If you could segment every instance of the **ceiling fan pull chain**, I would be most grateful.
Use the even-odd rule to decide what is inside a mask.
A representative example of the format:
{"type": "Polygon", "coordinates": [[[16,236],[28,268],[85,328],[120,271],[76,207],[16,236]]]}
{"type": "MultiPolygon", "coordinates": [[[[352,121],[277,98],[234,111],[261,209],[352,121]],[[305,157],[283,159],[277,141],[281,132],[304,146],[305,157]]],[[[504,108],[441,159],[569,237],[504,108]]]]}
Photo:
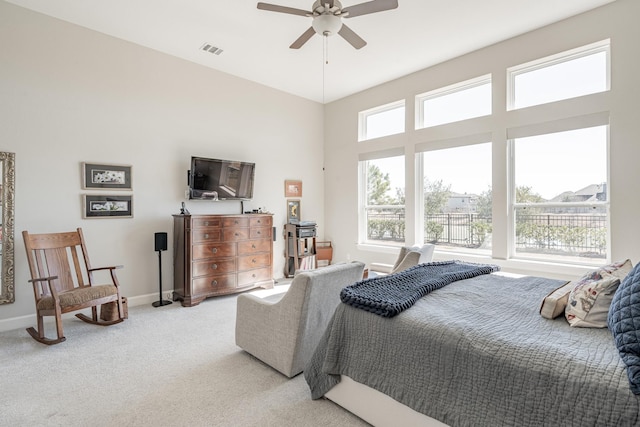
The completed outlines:
{"type": "Polygon", "coordinates": [[[324,48],[325,64],[327,64],[329,63],[328,58],[329,54],[328,49],[329,51],[329,40],[328,34],[326,34],[323,36],[324,40],[324,48]]]}

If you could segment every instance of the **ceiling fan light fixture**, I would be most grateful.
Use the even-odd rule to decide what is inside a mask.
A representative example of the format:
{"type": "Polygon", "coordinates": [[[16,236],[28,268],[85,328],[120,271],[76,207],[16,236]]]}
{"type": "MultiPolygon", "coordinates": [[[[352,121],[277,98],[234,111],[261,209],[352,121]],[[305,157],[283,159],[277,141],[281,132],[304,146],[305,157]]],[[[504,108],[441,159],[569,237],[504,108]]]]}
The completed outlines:
{"type": "Polygon", "coordinates": [[[316,33],[320,35],[330,35],[337,34],[340,30],[342,26],[342,22],[340,17],[328,13],[317,16],[313,19],[312,26],[316,33]]]}

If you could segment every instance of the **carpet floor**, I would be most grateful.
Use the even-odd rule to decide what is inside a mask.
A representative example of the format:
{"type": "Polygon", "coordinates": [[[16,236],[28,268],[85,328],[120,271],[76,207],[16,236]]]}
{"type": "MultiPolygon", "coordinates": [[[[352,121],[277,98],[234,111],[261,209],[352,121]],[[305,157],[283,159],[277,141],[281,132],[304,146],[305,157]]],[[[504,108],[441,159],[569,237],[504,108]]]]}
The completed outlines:
{"type": "MultiPolygon", "coordinates": [[[[122,323],[107,327],[91,325],[74,318],[64,318],[66,342],[53,346],[46,346],[33,340],[23,328],[0,333],[0,426],[364,426],[369,425],[326,399],[311,400],[309,390],[302,375],[289,379],[235,346],[234,336],[236,296],[224,296],[206,300],[197,306],[186,309],[177,303],[155,309],[150,305],[129,307],[129,319],[122,323]]],[[[55,331],[50,323],[46,334],[53,338],[55,331]]]]}

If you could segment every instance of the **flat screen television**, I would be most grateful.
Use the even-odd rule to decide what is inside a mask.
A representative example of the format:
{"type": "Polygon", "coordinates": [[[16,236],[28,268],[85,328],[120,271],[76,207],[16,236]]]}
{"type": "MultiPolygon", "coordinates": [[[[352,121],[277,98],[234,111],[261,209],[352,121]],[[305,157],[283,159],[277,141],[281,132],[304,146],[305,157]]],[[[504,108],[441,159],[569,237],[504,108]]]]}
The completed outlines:
{"type": "Polygon", "coordinates": [[[189,199],[222,200],[251,200],[253,195],[255,163],[197,157],[191,157],[191,168],[188,174],[189,195],[189,199]]]}

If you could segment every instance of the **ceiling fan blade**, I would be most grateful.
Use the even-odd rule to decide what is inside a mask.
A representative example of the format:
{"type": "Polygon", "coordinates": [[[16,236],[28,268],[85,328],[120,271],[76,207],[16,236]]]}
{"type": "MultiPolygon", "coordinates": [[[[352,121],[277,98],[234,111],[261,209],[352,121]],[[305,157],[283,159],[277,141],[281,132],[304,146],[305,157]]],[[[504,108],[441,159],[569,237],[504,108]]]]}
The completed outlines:
{"type": "Polygon", "coordinates": [[[347,13],[345,18],[350,18],[363,15],[384,11],[394,9],[398,7],[398,0],[374,0],[367,2],[352,6],[342,9],[342,13],[347,13]]]}
{"type": "Polygon", "coordinates": [[[365,46],[367,43],[351,29],[343,23],[341,28],[338,33],[341,36],[348,42],[356,49],[359,49],[365,46]]]}
{"type": "Polygon", "coordinates": [[[290,14],[302,16],[310,16],[311,12],[299,9],[261,2],[257,2],[257,7],[258,9],[270,11],[290,14]]]}
{"type": "Polygon", "coordinates": [[[304,45],[315,33],[315,30],[311,27],[306,31],[292,44],[290,46],[291,49],[298,49],[304,45]]]}

